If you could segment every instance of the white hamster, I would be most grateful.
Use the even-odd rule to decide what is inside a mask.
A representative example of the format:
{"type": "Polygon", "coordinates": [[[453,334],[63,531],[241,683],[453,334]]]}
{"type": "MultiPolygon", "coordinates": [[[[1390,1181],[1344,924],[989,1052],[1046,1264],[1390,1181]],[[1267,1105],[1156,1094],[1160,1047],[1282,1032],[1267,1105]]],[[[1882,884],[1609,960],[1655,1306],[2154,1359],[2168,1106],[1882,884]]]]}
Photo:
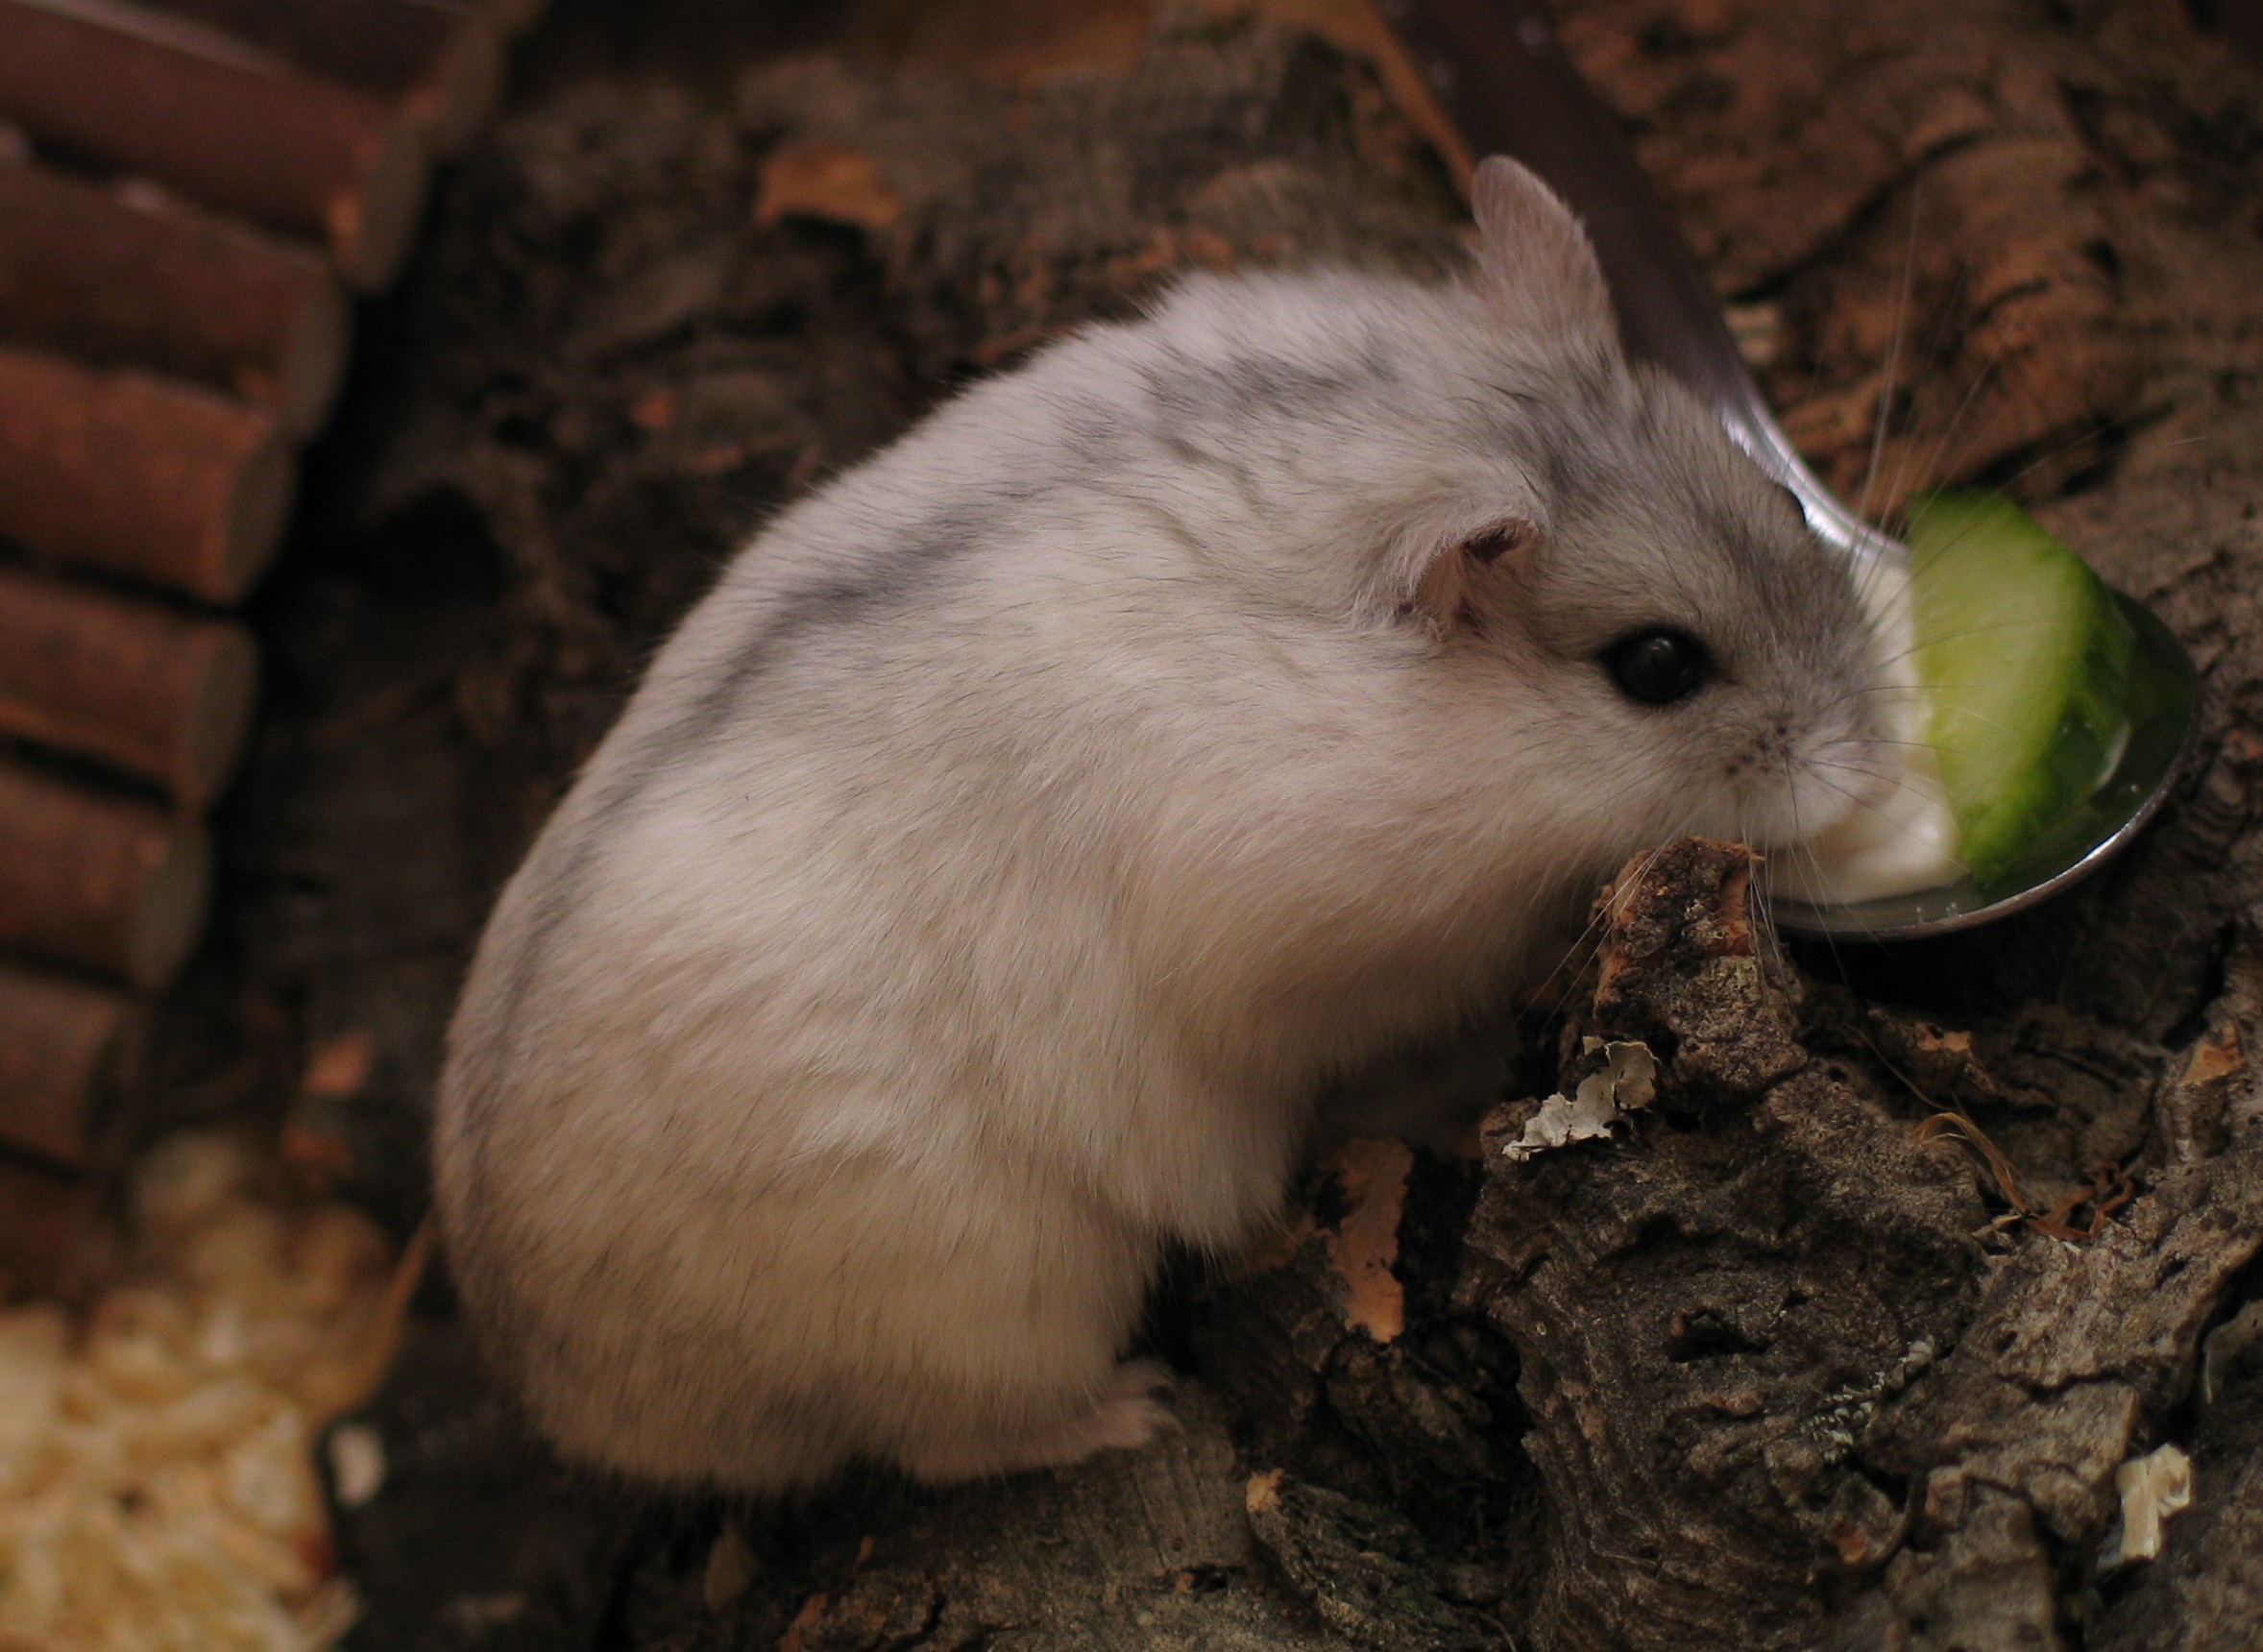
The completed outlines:
{"type": "Polygon", "coordinates": [[[1159,1421],[1154,1367],[1119,1364],[1165,1245],[1230,1251],[1276,1217],[1322,1081],[1389,1047],[1446,1028],[1552,970],[1596,883],[1642,849],[1691,831],[1779,846],[1832,825],[1882,773],[1869,632],[1851,572],[1689,394],[1621,357],[1601,274],[1578,222],[1528,171],[1496,158],[1477,173],[1478,266],[1457,285],[1332,272],[1188,279],[1134,323],[1092,327],[948,402],[892,447],[786,511],[750,544],[675,635],[499,900],[454,1018],[434,1142],[439,1203],[464,1306],[536,1422],[568,1456],[641,1477],[769,1492],[815,1483],[853,1459],[943,1480],[1058,1464],[1146,1438],[1159,1421]]]}

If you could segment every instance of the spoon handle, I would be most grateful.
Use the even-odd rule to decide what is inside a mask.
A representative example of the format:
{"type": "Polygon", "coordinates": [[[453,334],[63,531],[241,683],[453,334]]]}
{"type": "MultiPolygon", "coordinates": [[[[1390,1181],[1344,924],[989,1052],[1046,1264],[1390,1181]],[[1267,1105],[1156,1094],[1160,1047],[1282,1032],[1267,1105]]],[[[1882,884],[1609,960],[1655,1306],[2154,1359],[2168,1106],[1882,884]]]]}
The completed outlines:
{"type": "Polygon", "coordinates": [[[1657,204],[1615,116],[1596,98],[1565,54],[1545,0],[1378,0],[1379,9],[1477,154],[1506,153],[1522,161],[1558,192],[1585,223],[1611,289],[1623,341],[1631,356],[1655,363],[1685,382],[1714,409],[1734,440],[1799,497],[1818,536],[1861,557],[1904,557],[1903,548],[1859,521],[1810,471],[1764,404],[1710,286],[1679,233],[1657,204]]]}

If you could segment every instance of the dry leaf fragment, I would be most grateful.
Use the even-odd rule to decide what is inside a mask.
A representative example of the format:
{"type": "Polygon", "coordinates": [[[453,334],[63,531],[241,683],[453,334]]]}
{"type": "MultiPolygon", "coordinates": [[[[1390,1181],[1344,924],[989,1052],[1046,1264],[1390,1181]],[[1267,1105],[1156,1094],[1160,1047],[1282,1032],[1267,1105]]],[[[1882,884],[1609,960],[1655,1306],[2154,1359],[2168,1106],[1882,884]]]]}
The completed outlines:
{"type": "Polygon", "coordinates": [[[1614,1041],[1599,1046],[1605,1057],[1605,1067],[1580,1082],[1570,1097],[1560,1092],[1545,1099],[1537,1114],[1527,1121],[1520,1138],[1503,1146],[1503,1155],[1522,1163],[1541,1152],[1580,1141],[1608,1137],[1611,1126],[1627,1113],[1646,1107],[1655,1097],[1656,1061],[1652,1051],[1641,1041],[1614,1041]]]}
{"type": "Polygon", "coordinates": [[[2124,1462],[2116,1470],[2115,1487],[2122,1503],[2118,1534],[2109,1534],[2101,1563],[2106,1569],[2131,1561],[2157,1559],[2163,1544],[2165,1519],[2188,1506],[2192,1497],[2192,1472],[2188,1458],[2176,1445],[2163,1445],[2152,1452],[2124,1462]]]}
{"type": "Polygon", "coordinates": [[[346,1422],[333,1427],[327,1444],[333,1495],[339,1506],[350,1511],[365,1506],[380,1491],[388,1471],[388,1461],[381,1435],[367,1423],[346,1422]]]}
{"type": "Polygon", "coordinates": [[[702,1601],[709,1614],[718,1613],[740,1597],[752,1583],[759,1566],[755,1554],[736,1524],[726,1523],[711,1547],[702,1577],[702,1601]]]}
{"type": "Polygon", "coordinates": [[[320,1044],[310,1053],[300,1085],[304,1096],[317,1100],[353,1100],[366,1087],[375,1062],[375,1045],[369,1034],[360,1031],[350,1031],[320,1044]]]}
{"type": "Polygon", "coordinates": [[[1391,1344],[1403,1330],[1404,1292],[1393,1270],[1399,1251],[1398,1230],[1413,1163],[1412,1150],[1401,1141],[1359,1139],[1346,1143],[1329,1162],[1350,1207],[1340,1224],[1326,1237],[1328,1259],[1345,1285],[1344,1316],[1348,1324],[1363,1330],[1377,1344],[1391,1344]]]}
{"type": "Polygon", "coordinates": [[[814,218],[876,231],[888,229],[901,216],[903,203],[884,180],[870,155],[839,145],[814,141],[780,148],[761,164],[755,218],[758,224],[770,228],[789,216],[814,218]]]}

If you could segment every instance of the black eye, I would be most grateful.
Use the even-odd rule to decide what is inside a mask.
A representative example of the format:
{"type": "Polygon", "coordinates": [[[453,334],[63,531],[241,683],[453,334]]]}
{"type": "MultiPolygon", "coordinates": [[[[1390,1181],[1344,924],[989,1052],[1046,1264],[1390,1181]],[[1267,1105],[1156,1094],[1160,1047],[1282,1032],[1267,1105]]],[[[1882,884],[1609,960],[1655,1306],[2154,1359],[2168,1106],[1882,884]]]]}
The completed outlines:
{"type": "Polygon", "coordinates": [[[1686,698],[1701,688],[1712,672],[1711,661],[1702,644],[1682,631],[1661,628],[1639,632],[1620,640],[1604,652],[1600,659],[1618,688],[1632,699],[1648,704],[1667,704],[1686,698]]]}

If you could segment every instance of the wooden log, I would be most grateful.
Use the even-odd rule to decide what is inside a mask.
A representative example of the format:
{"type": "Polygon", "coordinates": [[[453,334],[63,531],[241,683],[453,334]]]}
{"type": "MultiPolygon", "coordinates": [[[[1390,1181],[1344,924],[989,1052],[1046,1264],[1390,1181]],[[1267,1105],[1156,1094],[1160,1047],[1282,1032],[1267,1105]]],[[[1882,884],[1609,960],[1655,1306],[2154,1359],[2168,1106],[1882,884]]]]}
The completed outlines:
{"type": "Polygon", "coordinates": [[[148,1022],[143,1005],[129,996],[61,977],[0,966],[0,1149],[34,1154],[61,1166],[86,1168],[96,1159],[119,1092],[134,1080],[144,1052],[148,1022]]]}
{"type": "Polygon", "coordinates": [[[16,1294],[68,1295],[80,1284],[85,1269],[87,1238],[98,1207],[98,1187],[89,1178],[29,1161],[0,1154],[0,1301],[16,1294]]]}
{"type": "Polygon", "coordinates": [[[200,382],[275,410],[289,434],[302,440],[321,426],[342,378],[351,333],[351,311],[327,261],[308,250],[204,212],[147,187],[105,187],[36,166],[0,164],[0,336],[98,365],[139,366],[200,382]]]}
{"type": "Polygon", "coordinates": [[[459,151],[493,113],[503,85],[502,26],[497,17],[484,9],[456,0],[327,0],[311,6],[304,0],[151,0],[152,6],[274,52],[305,71],[330,78],[403,107],[425,131],[432,153],[445,156],[459,151]]]}
{"type": "Polygon", "coordinates": [[[258,673],[258,652],[250,631],[233,621],[182,617],[152,604],[25,572],[0,569],[0,733],[89,757],[163,785],[185,808],[202,809],[220,793],[242,753],[252,721],[258,673]]]}
{"type": "Polygon", "coordinates": [[[0,0],[0,118],[20,126],[32,138],[158,180],[208,205],[242,212],[269,226],[323,240],[351,286],[372,292],[389,283],[408,247],[428,181],[429,160],[418,124],[406,111],[363,91],[302,72],[279,56],[182,19],[119,0],[0,0]]]}
{"type": "Polygon", "coordinates": [[[149,990],[164,986],[177,975],[202,930],[209,900],[212,857],[201,825],[175,819],[152,806],[85,790],[15,766],[0,766],[0,946],[104,972],[149,990]]]}
{"type": "Polygon", "coordinates": [[[44,556],[106,569],[229,604],[244,596],[271,562],[287,518],[295,478],[291,451],[276,413],[142,373],[95,371],[41,352],[0,348],[0,531],[44,556]]]}

